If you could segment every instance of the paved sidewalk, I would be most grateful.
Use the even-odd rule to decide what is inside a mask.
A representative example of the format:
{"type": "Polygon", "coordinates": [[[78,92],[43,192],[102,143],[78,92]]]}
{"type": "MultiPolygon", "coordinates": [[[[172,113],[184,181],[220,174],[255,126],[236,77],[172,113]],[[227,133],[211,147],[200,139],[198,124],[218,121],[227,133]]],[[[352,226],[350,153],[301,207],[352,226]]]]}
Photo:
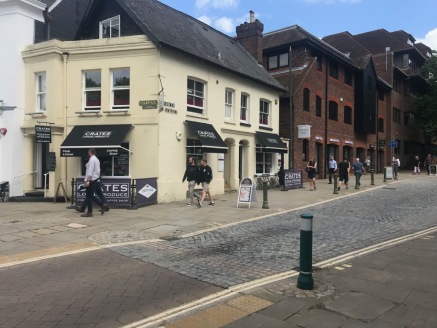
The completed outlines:
{"type": "Polygon", "coordinates": [[[332,328],[336,327],[349,328],[405,328],[410,327],[437,328],[437,233],[435,232],[365,256],[361,256],[327,269],[317,270],[313,275],[315,287],[312,291],[304,291],[296,288],[297,276],[250,290],[206,309],[199,311],[160,326],[168,328],[281,328],[332,328]]]}
{"type": "MultiPolygon", "coordinates": [[[[353,181],[349,190],[342,189],[339,194],[333,194],[333,185],[324,180],[317,181],[317,191],[309,191],[307,182],[305,188],[284,192],[277,190],[270,190],[268,194],[269,209],[262,209],[262,191],[257,191],[257,203],[252,204],[251,208],[237,208],[237,192],[215,196],[215,206],[205,206],[201,209],[186,206],[186,202],[177,202],[146,207],[137,210],[113,209],[103,215],[96,211],[94,218],[81,218],[79,213],[67,208],[65,203],[0,203],[0,265],[62,253],[117,243],[138,241],[159,238],[168,238],[261,216],[268,215],[356,193],[360,191],[393,183],[395,181],[384,183],[382,174],[375,175],[375,185],[371,187],[370,174],[362,176],[361,190],[355,190],[353,181]]],[[[399,179],[426,178],[405,172],[400,175],[399,179]]]]}

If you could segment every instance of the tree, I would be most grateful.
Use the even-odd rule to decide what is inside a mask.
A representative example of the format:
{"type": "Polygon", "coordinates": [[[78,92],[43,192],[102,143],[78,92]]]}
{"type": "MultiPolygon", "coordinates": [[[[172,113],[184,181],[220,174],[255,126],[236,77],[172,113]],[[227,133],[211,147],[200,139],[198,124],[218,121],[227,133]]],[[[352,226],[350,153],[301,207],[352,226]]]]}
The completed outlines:
{"type": "Polygon", "coordinates": [[[427,136],[432,138],[437,137],[437,51],[434,50],[430,59],[423,65],[421,70],[424,77],[429,77],[428,81],[428,85],[427,92],[423,95],[417,98],[417,105],[419,116],[419,123],[425,134],[427,136]]]}

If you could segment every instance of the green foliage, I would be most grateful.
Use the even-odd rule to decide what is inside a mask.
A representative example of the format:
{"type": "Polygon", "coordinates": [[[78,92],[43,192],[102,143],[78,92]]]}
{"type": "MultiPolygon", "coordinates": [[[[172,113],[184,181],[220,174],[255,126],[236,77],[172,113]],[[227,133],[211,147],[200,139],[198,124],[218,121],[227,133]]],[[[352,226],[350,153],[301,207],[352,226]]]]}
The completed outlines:
{"type": "Polygon", "coordinates": [[[432,56],[427,63],[423,65],[422,70],[422,76],[429,78],[428,83],[429,83],[427,93],[417,98],[418,113],[420,117],[419,122],[420,126],[428,137],[437,137],[437,52],[433,50],[432,56]]]}

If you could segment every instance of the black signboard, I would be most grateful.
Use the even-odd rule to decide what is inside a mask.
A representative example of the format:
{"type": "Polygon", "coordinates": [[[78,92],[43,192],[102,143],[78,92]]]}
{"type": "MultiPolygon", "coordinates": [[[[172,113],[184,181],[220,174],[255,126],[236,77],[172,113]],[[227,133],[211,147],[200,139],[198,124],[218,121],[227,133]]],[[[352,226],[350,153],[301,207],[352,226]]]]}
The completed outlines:
{"type": "Polygon", "coordinates": [[[54,152],[49,152],[48,154],[47,163],[47,167],[48,171],[55,171],[56,165],[56,153],[54,152]]]}
{"type": "Polygon", "coordinates": [[[157,178],[143,178],[139,179],[136,179],[136,185],[137,205],[140,206],[149,205],[153,204],[157,204],[157,192],[158,194],[157,185],[157,178]]]}
{"type": "MultiPolygon", "coordinates": [[[[108,179],[102,178],[101,182],[102,184],[103,193],[106,199],[109,206],[126,207],[131,206],[131,179],[122,178],[118,178],[108,179]]],[[[76,205],[79,206],[83,203],[86,197],[85,182],[83,177],[77,177],[76,180],[76,188],[77,192],[76,205]]]]}
{"type": "Polygon", "coordinates": [[[289,170],[284,170],[284,190],[287,190],[301,188],[303,187],[303,183],[302,170],[295,170],[291,169],[289,170]]]}
{"type": "Polygon", "coordinates": [[[380,139],[378,143],[379,149],[384,149],[385,147],[386,141],[384,139],[380,139]]]}
{"type": "Polygon", "coordinates": [[[51,143],[51,128],[50,126],[46,126],[36,125],[35,128],[36,143],[51,143]]]}

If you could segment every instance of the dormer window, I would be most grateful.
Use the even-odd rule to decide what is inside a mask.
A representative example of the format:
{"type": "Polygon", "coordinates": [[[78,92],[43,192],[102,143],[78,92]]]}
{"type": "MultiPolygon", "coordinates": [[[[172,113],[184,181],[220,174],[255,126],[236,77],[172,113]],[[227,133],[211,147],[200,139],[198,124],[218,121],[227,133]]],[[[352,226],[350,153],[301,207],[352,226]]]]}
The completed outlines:
{"type": "Polygon", "coordinates": [[[109,38],[120,37],[120,16],[116,16],[114,17],[100,22],[99,32],[100,38],[109,38]]]}
{"type": "Polygon", "coordinates": [[[409,38],[408,37],[407,44],[408,44],[412,46],[414,45],[413,41],[409,38]]]}

